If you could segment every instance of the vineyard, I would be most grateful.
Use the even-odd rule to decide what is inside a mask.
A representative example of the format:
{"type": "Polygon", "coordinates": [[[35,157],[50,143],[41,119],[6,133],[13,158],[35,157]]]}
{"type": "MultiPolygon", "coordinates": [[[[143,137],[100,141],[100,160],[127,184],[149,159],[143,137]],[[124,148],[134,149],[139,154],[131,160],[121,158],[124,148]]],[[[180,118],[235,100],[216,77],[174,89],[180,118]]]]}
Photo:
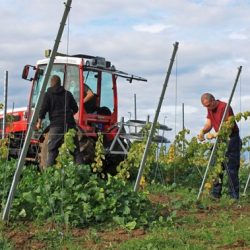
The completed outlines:
{"type": "MultiPolygon", "coordinates": [[[[197,195],[214,141],[213,139],[200,143],[195,136],[189,140],[189,131],[185,129],[178,133],[174,141],[167,149],[165,145],[159,147],[156,143],[151,145],[139,191],[134,193],[133,188],[147,139],[149,127],[143,127],[144,141],[134,141],[126,158],[117,168],[117,174],[112,176],[105,172],[103,161],[105,157],[100,134],[96,147],[95,162],[90,165],[74,165],[71,153],[74,149],[73,139],[75,131],[69,131],[65,136],[65,140],[60,150],[56,166],[52,167],[40,172],[36,166],[28,165],[24,167],[11,209],[10,218],[8,223],[1,222],[0,241],[0,249],[154,249],[250,249],[250,227],[249,216],[250,208],[248,195],[241,197],[239,201],[231,200],[227,195],[227,188],[224,184],[223,196],[220,201],[215,201],[210,198],[210,190],[214,182],[222,170],[221,165],[226,159],[224,155],[227,147],[228,138],[234,120],[238,121],[249,118],[250,112],[239,114],[224,124],[218,136],[219,145],[216,151],[216,160],[209,173],[201,199],[197,202],[197,195]]],[[[12,159],[7,160],[8,156],[7,140],[2,138],[0,156],[0,189],[1,211],[4,207],[11,184],[16,165],[16,161],[12,159]]],[[[242,157],[240,172],[241,194],[245,186],[250,169],[247,162],[242,157]]],[[[246,154],[250,151],[248,145],[249,137],[243,138],[242,155],[246,154]]]]}

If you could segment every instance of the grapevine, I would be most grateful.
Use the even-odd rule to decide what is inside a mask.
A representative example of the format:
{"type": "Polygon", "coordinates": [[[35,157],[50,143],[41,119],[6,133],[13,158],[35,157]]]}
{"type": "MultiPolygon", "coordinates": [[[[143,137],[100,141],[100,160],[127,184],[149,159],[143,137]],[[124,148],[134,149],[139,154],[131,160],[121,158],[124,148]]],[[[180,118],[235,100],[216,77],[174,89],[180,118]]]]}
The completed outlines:
{"type": "Polygon", "coordinates": [[[75,146],[74,142],[74,138],[76,134],[76,130],[74,129],[69,129],[67,133],[65,133],[64,138],[64,142],[59,149],[59,153],[56,159],[57,163],[56,162],[56,167],[60,169],[60,168],[65,167],[70,163],[68,162],[73,162],[73,157],[72,153],[73,153],[76,146],[75,146]]]}
{"type": "Polygon", "coordinates": [[[104,178],[105,176],[103,172],[102,174],[103,170],[104,162],[103,162],[105,159],[105,150],[103,144],[103,135],[100,133],[98,133],[98,139],[95,146],[95,154],[94,161],[91,165],[92,169],[94,173],[101,173],[101,177],[104,178]]]}
{"type": "Polygon", "coordinates": [[[164,167],[167,176],[165,180],[169,183],[174,182],[174,176],[176,175],[183,183],[185,182],[190,185],[190,180],[192,183],[196,183],[196,179],[202,174],[200,169],[204,167],[207,163],[208,159],[208,154],[211,147],[211,142],[206,142],[201,144],[198,142],[196,137],[192,137],[190,141],[187,140],[187,135],[191,132],[187,129],[184,129],[177,134],[173,143],[169,147],[167,154],[161,153],[159,159],[160,164],[164,167]]]}
{"type": "Polygon", "coordinates": [[[223,171],[223,167],[221,166],[226,163],[228,159],[225,155],[230,137],[229,137],[231,133],[234,126],[235,122],[239,122],[243,117],[246,121],[250,115],[250,114],[249,110],[245,112],[236,114],[235,116],[230,116],[228,120],[224,122],[223,123],[221,128],[218,134],[218,144],[215,155],[215,161],[213,166],[213,170],[210,174],[206,183],[205,188],[209,191],[214,183],[217,182],[221,182],[220,175],[223,171]]]}
{"type": "MultiPolygon", "coordinates": [[[[117,177],[122,179],[124,180],[129,179],[133,179],[137,173],[139,168],[142,156],[145,149],[146,144],[151,124],[146,124],[139,133],[143,136],[143,140],[141,141],[134,141],[131,146],[128,154],[126,159],[119,164],[117,168],[117,173],[118,171],[117,177]]],[[[145,166],[143,179],[142,177],[142,186],[145,186],[148,175],[150,171],[150,167],[154,164],[157,148],[157,144],[152,142],[147,156],[145,166]]]]}

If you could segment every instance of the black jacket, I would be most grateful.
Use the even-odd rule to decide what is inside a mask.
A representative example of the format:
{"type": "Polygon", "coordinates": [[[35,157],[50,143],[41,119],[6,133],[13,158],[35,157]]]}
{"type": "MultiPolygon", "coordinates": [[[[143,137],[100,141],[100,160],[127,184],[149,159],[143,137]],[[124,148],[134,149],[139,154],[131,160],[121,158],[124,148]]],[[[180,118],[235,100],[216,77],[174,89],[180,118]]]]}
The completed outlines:
{"type": "Polygon", "coordinates": [[[63,127],[66,125],[69,127],[74,127],[75,125],[75,121],[73,115],[78,112],[78,107],[76,102],[71,92],[65,90],[64,87],[60,86],[54,86],[56,87],[52,87],[48,88],[46,93],[45,93],[41,109],[40,108],[39,117],[40,119],[44,119],[47,112],[48,112],[49,116],[50,123],[50,127],[63,127]]]}

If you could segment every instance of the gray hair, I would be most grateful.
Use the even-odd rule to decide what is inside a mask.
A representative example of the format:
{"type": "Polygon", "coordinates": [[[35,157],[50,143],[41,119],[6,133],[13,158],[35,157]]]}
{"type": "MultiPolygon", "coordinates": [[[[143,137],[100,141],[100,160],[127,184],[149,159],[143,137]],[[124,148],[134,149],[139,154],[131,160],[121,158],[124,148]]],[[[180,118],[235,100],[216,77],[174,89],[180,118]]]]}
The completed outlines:
{"type": "Polygon", "coordinates": [[[201,101],[202,103],[204,99],[205,100],[211,101],[215,100],[215,98],[212,94],[208,93],[204,93],[201,97],[201,101]]]}

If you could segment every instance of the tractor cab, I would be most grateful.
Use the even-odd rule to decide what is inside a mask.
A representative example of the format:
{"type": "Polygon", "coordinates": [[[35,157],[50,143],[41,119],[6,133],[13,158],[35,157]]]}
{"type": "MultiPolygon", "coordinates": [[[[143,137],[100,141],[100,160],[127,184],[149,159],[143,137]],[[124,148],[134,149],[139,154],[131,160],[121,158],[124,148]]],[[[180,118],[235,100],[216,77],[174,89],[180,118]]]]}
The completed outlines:
{"type": "MultiPolygon", "coordinates": [[[[61,82],[65,89],[71,92],[78,104],[79,110],[75,117],[78,127],[88,136],[93,137],[97,137],[97,132],[101,132],[106,135],[106,140],[111,141],[114,137],[117,131],[112,129],[117,122],[118,111],[117,90],[116,80],[118,76],[125,78],[130,82],[133,80],[146,81],[146,79],[132,75],[116,70],[114,66],[108,61],[105,60],[105,58],[79,54],[79,55],[70,56],[61,54],[58,54],[55,59],[51,73],[51,76],[57,75],[61,78],[61,82]],[[91,100],[85,102],[85,98],[88,91],[93,93],[91,100]]],[[[33,82],[30,96],[29,107],[29,120],[34,109],[40,92],[45,74],[46,67],[49,61],[49,57],[38,61],[36,66],[25,65],[23,72],[23,78],[33,82]],[[31,67],[35,72],[33,77],[29,79],[29,71],[31,67]]],[[[44,120],[43,128],[45,129],[49,126],[49,122],[48,118],[44,120]]],[[[50,87],[50,79],[46,87],[50,87]]]]}

